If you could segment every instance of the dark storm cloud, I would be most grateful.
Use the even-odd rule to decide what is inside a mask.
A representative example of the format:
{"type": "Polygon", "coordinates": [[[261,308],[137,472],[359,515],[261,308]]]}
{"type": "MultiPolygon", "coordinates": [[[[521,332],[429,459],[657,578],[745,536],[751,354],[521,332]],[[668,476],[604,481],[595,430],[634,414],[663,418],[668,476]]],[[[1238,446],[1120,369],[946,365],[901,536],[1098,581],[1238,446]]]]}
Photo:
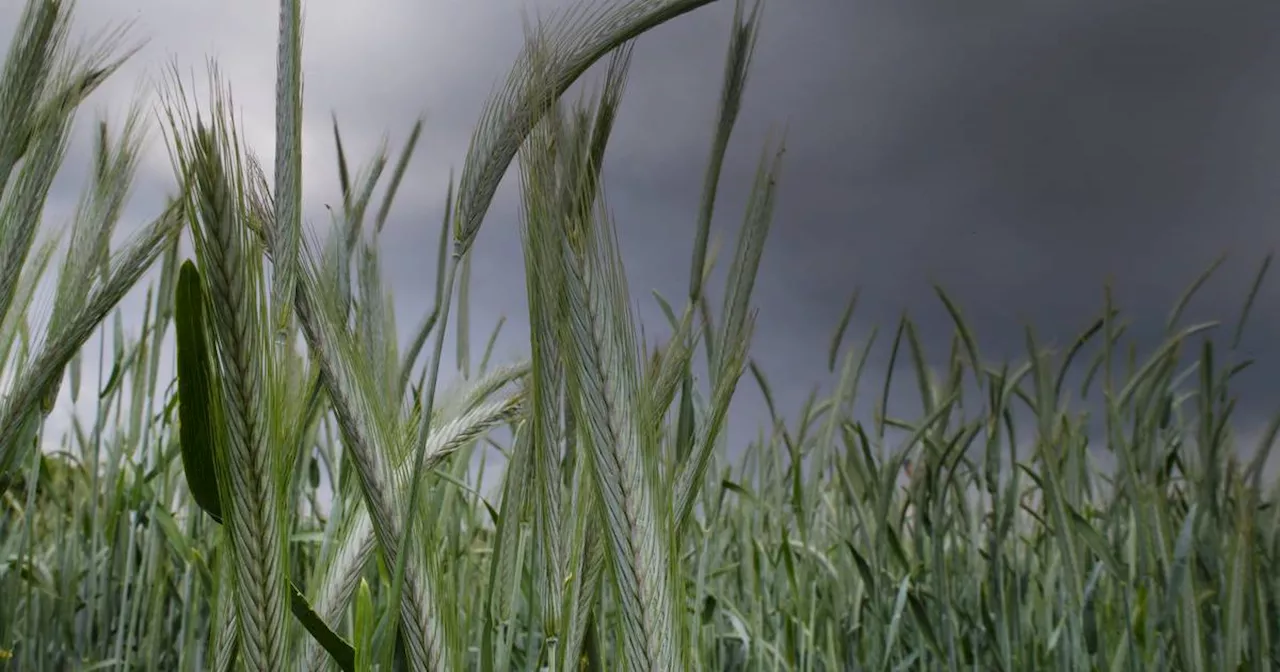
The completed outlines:
{"type": "MultiPolygon", "coordinates": [[[[1044,340],[1064,345],[1100,311],[1103,281],[1113,277],[1119,303],[1150,344],[1182,288],[1223,251],[1233,255],[1193,306],[1194,316],[1232,319],[1258,263],[1277,241],[1280,102],[1280,6],[1263,2],[1100,2],[772,0],[768,2],[748,91],[723,178],[715,228],[725,238],[720,267],[726,265],[754,171],[768,139],[786,130],[787,150],[775,223],[755,289],[760,314],[755,353],[792,413],[812,385],[825,382],[826,346],[844,303],[856,286],[863,290],[850,337],[865,340],[873,324],[882,327],[869,381],[881,374],[895,320],[906,309],[920,322],[931,356],[944,358],[951,328],[930,287],[938,281],[961,303],[989,357],[1019,357],[1023,322],[1032,321],[1044,340]]],[[[449,170],[460,170],[472,123],[520,48],[522,8],[532,15],[567,2],[337,3],[310,1],[306,29],[306,211],[315,224],[327,222],[323,204],[337,201],[329,113],[338,114],[352,161],[366,159],[381,135],[389,132],[394,152],[418,114],[427,116],[423,139],[383,242],[405,333],[430,306],[437,225],[449,170]]],[[[723,0],[641,38],[606,168],[608,198],[618,221],[633,292],[651,332],[661,324],[650,289],[676,301],[685,292],[695,217],[734,6],[723,0]]],[[[251,142],[270,157],[275,12],[249,2],[209,11],[183,2],[80,3],[81,25],[136,18],[140,35],[153,40],[122,78],[155,75],[173,57],[198,72],[206,56],[217,56],[243,108],[251,142]]],[[[514,357],[526,332],[515,182],[508,178],[483,228],[475,257],[472,298],[475,338],[481,341],[501,314],[509,317],[499,356],[514,357]]],[[[1280,373],[1280,317],[1270,288],[1260,298],[1247,348],[1263,362],[1240,382],[1246,425],[1276,404],[1265,383],[1280,373]]],[[[158,146],[139,188],[156,199],[172,181],[158,146]]],[[[758,397],[747,380],[734,434],[742,439],[756,432],[758,397]]],[[[137,87],[126,80],[108,92],[114,105],[137,87]]]]}
{"type": "MultiPolygon", "coordinates": [[[[1118,302],[1145,346],[1153,346],[1168,312],[1184,288],[1221,253],[1232,255],[1192,305],[1189,317],[1233,321],[1263,255],[1275,245],[1280,197],[1272,185],[1280,170],[1280,43],[1271,27],[1280,24],[1280,7],[1260,1],[1213,8],[1194,2],[987,3],[956,8],[942,2],[770,4],[741,125],[722,197],[728,212],[737,212],[769,124],[787,125],[788,151],[775,227],[757,288],[761,312],[756,354],[775,380],[789,381],[794,396],[822,377],[827,339],[851,290],[863,288],[853,333],[865,335],[872,323],[889,330],[905,308],[921,323],[930,354],[944,358],[951,328],[930,284],[939,282],[961,303],[989,357],[1017,357],[1023,353],[1023,323],[1032,322],[1043,340],[1065,346],[1101,311],[1103,283],[1112,278],[1118,302]]],[[[709,11],[642,41],[614,156],[612,199],[624,214],[625,226],[657,273],[686,273],[688,226],[697,196],[720,63],[724,15],[709,11]]],[[[1280,369],[1272,344],[1280,332],[1274,292],[1267,285],[1256,307],[1245,349],[1262,360],[1241,382],[1241,420],[1248,426],[1277,404],[1267,384],[1280,369]]]]}

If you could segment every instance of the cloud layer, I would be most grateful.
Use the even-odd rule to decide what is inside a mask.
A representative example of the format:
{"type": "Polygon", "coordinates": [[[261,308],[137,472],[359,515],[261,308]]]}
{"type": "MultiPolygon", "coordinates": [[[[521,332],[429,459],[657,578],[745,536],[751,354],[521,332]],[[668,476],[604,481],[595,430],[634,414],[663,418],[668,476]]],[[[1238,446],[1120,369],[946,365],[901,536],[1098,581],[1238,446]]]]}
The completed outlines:
{"type": "MultiPolygon", "coordinates": [[[[1192,308],[1193,316],[1233,320],[1258,264],[1276,242],[1280,165],[1280,37],[1280,6],[1255,0],[1216,6],[1182,0],[947,3],[940,0],[800,0],[768,2],[743,114],[724,175],[716,229],[731,237],[765,141],[785,129],[788,149],[776,219],[756,289],[760,315],[755,352],[788,411],[796,410],[810,386],[824,381],[827,340],[851,291],[860,286],[862,299],[848,336],[864,340],[874,324],[882,327],[873,380],[895,321],[904,309],[920,320],[932,356],[945,357],[951,329],[930,285],[940,282],[961,303],[991,357],[1019,356],[1026,320],[1046,339],[1065,345],[1100,311],[1103,282],[1113,278],[1121,307],[1150,344],[1180,291],[1222,252],[1232,255],[1192,308]]],[[[389,274],[406,330],[427,310],[432,290],[435,234],[450,169],[460,169],[472,123],[521,46],[522,19],[566,2],[310,1],[305,8],[305,187],[308,219],[322,225],[338,196],[329,114],[338,115],[350,157],[366,158],[386,133],[395,151],[418,115],[427,118],[423,139],[384,239],[389,274]]],[[[605,173],[641,315],[657,325],[650,289],[678,298],[686,284],[694,223],[734,5],[724,0],[641,39],[605,173]]],[[[170,63],[202,77],[206,58],[215,58],[235,93],[250,143],[270,158],[276,14],[271,3],[101,0],[79,3],[77,25],[82,31],[133,20],[132,35],[150,41],[92,103],[118,116],[148,78],[161,77],[170,63]]],[[[513,180],[507,180],[477,244],[472,293],[476,338],[507,315],[499,356],[516,356],[526,329],[513,180]]],[[[1241,422],[1257,425],[1278,404],[1267,383],[1280,373],[1280,316],[1271,282],[1260,296],[1246,349],[1262,361],[1241,379],[1241,422]]],[[[129,216],[136,221],[157,212],[173,178],[157,132],[129,216]]],[[[80,136],[50,208],[66,216],[81,182],[89,144],[80,136]]],[[[740,440],[756,433],[757,394],[744,384],[744,409],[730,434],[740,440]]],[[[0,8],[0,34],[10,34],[19,8],[0,8]]]]}

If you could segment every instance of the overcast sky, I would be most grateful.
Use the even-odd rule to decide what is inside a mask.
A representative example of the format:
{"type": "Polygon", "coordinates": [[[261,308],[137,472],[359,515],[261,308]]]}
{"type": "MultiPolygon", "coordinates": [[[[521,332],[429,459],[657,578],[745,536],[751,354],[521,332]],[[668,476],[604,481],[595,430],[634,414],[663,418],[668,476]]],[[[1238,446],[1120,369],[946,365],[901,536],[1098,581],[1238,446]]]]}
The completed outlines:
{"type": "MultiPolygon", "coordinates": [[[[879,380],[895,322],[904,309],[920,322],[931,357],[944,359],[951,331],[931,284],[946,286],[972,321],[985,355],[1002,359],[1023,354],[1022,325],[1030,320],[1044,340],[1065,346],[1101,309],[1103,283],[1113,278],[1120,306],[1150,344],[1179,293],[1220,254],[1231,257],[1192,307],[1192,317],[1233,320],[1257,267],[1280,235],[1280,33],[1280,4],[1258,0],[1230,2],[1061,0],[953,2],[941,0],[770,0],[742,114],[726,166],[716,227],[726,237],[736,230],[756,163],[771,130],[788,129],[788,147],[774,225],[756,286],[759,326],[753,350],[790,415],[813,385],[827,382],[825,351],[846,299],[859,286],[862,299],[846,340],[860,343],[876,324],[882,328],[868,383],[879,380]]],[[[474,119],[522,45],[522,16],[566,3],[538,1],[311,0],[305,4],[305,199],[310,220],[327,222],[324,204],[339,202],[329,114],[337,113],[352,161],[365,160],[385,133],[396,151],[418,114],[426,117],[425,133],[384,237],[389,276],[405,331],[426,311],[433,285],[434,241],[450,169],[460,169],[474,119]]],[[[650,289],[677,300],[686,289],[693,228],[733,11],[733,0],[722,0],[640,39],[605,173],[633,289],[645,320],[659,320],[650,289]]],[[[277,6],[256,0],[84,0],[77,10],[80,31],[133,20],[131,35],[149,42],[89,106],[119,116],[148,77],[161,76],[170,62],[203,76],[205,59],[214,57],[233,88],[249,142],[266,158],[271,152],[277,6]]],[[[471,312],[479,340],[503,314],[508,320],[498,357],[520,356],[527,331],[514,180],[508,179],[477,242],[471,312]]],[[[1280,373],[1280,313],[1273,281],[1260,294],[1246,350],[1262,360],[1239,384],[1241,428],[1248,434],[1280,406],[1271,381],[1280,373]]],[[[157,132],[128,215],[134,222],[155,215],[174,180],[157,132]]],[[[51,203],[51,213],[67,213],[78,194],[90,144],[80,135],[51,203]]],[[[755,434],[759,395],[747,377],[733,434],[739,440],[755,434]]],[[[21,2],[0,7],[0,34],[10,35],[21,2]]]]}

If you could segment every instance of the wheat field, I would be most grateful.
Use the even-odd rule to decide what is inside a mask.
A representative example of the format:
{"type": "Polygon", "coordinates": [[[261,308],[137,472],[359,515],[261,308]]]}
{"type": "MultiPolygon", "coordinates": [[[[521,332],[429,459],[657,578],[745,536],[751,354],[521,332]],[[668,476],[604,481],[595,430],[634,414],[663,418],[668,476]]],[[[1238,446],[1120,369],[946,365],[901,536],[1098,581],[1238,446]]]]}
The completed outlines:
{"type": "Polygon", "coordinates": [[[161,88],[159,110],[96,127],[90,176],[69,227],[46,226],[42,212],[65,156],[76,109],[133,54],[113,32],[90,44],[71,43],[69,0],[27,0],[0,78],[0,670],[430,670],[533,671],[1280,670],[1280,512],[1269,454],[1280,420],[1271,422],[1259,445],[1242,445],[1232,425],[1232,377],[1248,365],[1235,348],[1268,265],[1264,263],[1234,323],[1184,325],[1179,317],[1202,276],[1174,308],[1161,346],[1138,353],[1109,297],[1071,348],[1046,348],[1028,328],[1024,358],[1006,364],[985,359],[959,307],[939,288],[939,308],[952,316],[951,355],[942,370],[929,370],[912,321],[895,324],[888,376],[863,380],[870,342],[846,342],[856,299],[841,316],[829,347],[830,394],[812,397],[796,418],[776,412],[766,373],[752,361],[753,292],[778,193],[786,190],[784,142],[764,146],[719,297],[709,296],[711,217],[760,28],[759,4],[737,3],[709,150],[686,296],[661,298],[664,339],[642,339],[600,170],[624,95],[633,41],[713,0],[597,0],[531,25],[524,50],[477,120],[466,159],[441,215],[434,306],[426,315],[398,316],[382,277],[379,239],[423,126],[414,125],[402,150],[349,166],[335,122],[342,207],[319,235],[302,222],[301,0],[280,0],[275,162],[265,166],[237,131],[230,84],[211,65],[204,109],[175,70],[161,88]],[[470,372],[442,386],[447,325],[466,316],[468,260],[501,178],[518,173],[530,340],[523,361],[493,362],[490,344],[470,372]],[[157,119],[175,176],[170,203],[122,244],[111,243],[137,169],[142,131],[157,119]],[[723,435],[734,395],[750,385],[768,402],[756,441],[730,446],[723,435]],[[91,408],[62,431],[47,422],[64,385],[91,408]],[[892,382],[919,390],[919,412],[906,417],[888,405],[892,382]],[[597,62],[606,67],[594,94],[570,103],[563,94],[597,62]],[[141,320],[123,318],[118,303],[132,291],[147,296],[141,320]],[[399,343],[396,322],[415,322],[415,337],[399,343]],[[854,412],[856,398],[875,402],[871,416],[854,412]],[[99,369],[82,366],[86,348],[98,352],[99,369]]]}

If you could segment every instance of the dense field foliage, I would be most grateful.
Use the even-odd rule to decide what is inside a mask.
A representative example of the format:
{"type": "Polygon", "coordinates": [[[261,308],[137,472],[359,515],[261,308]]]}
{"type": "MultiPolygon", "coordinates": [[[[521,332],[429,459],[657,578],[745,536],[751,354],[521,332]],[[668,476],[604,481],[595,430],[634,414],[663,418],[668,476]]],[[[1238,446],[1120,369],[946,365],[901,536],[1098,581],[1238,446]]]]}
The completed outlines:
{"type": "Polygon", "coordinates": [[[276,146],[270,172],[238,138],[226,85],[212,72],[209,103],[200,111],[175,75],[160,107],[177,184],[171,203],[118,250],[110,242],[138,164],[142,115],[100,126],[90,179],[68,232],[40,225],[77,106],[123,62],[116,35],[81,50],[68,44],[68,1],[29,0],[0,76],[0,194],[0,668],[20,670],[388,669],[441,670],[1269,670],[1280,666],[1280,510],[1264,473],[1276,423],[1257,446],[1238,446],[1229,382],[1246,364],[1235,351],[1257,284],[1235,324],[1181,326],[1182,300],[1170,316],[1166,342],[1139,358],[1111,302],[1068,349],[1044,348],[1028,330],[1026,358],[1004,366],[985,359],[955,304],[938,291],[955,324],[950,359],[930,369],[913,323],[904,319],[893,333],[892,362],[920,392],[916,418],[888,409],[891,380],[862,381],[870,343],[845,344],[853,301],[830,344],[832,391],[789,419],[776,414],[766,377],[750,359],[751,293],[779,187],[782,146],[766,148],[728,264],[725,295],[714,301],[702,288],[713,269],[708,242],[721,167],[746,83],[759,14],[744,5],[735,16],[695,237],[688,296],[667,303],[663,343],[641,342],[599,171],[630,66],[630,40],[711,0],[637,0],[588,3],[538,25],[507,82],[484,110],[441,222],[436,306],[400,344],[389,290],[381,283],[379,237],[421,128],[413,128],[402,152],[350,171],[336,126],[343,205],[326,237],[315,239],[301,226],[300,2],[282,0],[276,146]],[[488,349],[473,364],[466,321],[467,258],[499,181],[514,161],[519,174],[530,337],[527,361],[493,364],[488,349]],[[770,407],[757,442],[729,447],[721,435],[736,390],[758,385],[770,407]],[[594,62],[608,64],[599,94],[570,106],[559,98],[594,62]],[[121,317],[116,304],[158,264],[141,320],[121,317]],[[48,420],[63,385],[88,412],[57,433],[48,420]],[[456,359],[444,351],[450,320],[461,335],[456,359]],[[871,417],[855,415],[855,399],[874,399],[871,417]],[[40,303],[40,279],[53,278],[51,301],[40,303]],[[98,352],[98,369],[83,367],[82,349],[98,352]],[[443,367],[457,367],[456,383],[438,385],[443,367]]]}

